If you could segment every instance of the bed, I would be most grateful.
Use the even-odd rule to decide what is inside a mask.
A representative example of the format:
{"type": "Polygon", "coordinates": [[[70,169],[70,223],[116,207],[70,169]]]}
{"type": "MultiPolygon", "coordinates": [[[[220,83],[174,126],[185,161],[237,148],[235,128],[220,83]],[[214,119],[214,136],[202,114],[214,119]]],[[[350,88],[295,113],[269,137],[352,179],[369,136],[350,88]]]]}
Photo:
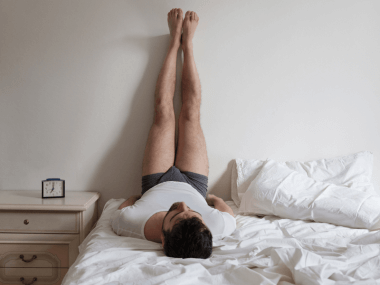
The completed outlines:
{"type": "MultiPolygon", "coordinates": [[[[111,229],[110,220],[111,215],[125,199],[112,199],[107,202],[95,227],[79,247],[80,254],[65,276],[62,284],[224,284],[380,284],[380,230],[348,227],[329,223],[280,217],[273,215],[249,214],[241,212],[244,185],[250,185],[259,172],[252,168],[249,174],[237,171],[237,177],[232,177],[232,183],[238,183],[232,189],[232,196],[235,200],[226,202],[234,210],[237,226],[232,235],[214,242],[212,256],[208,259],[180,259],[165,257],[160,244],[138,239],[117,236],[111,229]],[[244,175],[250,179],[250,184],[242,179],[244,175]]],[[[244,192],[249,192],[249,186],[244,192]]],[[[338,160],[341,165],[343,160],[338,160]]]]}

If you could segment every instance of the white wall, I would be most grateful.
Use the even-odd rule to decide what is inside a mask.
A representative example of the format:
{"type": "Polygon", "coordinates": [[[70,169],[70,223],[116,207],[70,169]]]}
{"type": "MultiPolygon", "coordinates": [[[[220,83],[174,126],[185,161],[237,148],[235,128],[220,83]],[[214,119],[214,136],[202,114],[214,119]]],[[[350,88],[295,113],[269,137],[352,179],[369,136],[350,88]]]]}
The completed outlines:
{"type": "MultiPolygon", "coordinates": [[[[380,178],[380,52],[380,1],[206,1],[28,1],[1,1],[0,6],[0,190],[40,189],[41,180],[51,177],[59,177],[66,180],[66,190],[101,191],[101,208],[109,198],[127,197],[140,192],[142,160],[146,141],[153,116],[153,99],[155,84],[169,44],[167,13],[172,8],[197,11],[200,20],[194,40],[195,57],[201,80],[203,97],[201,121],[207,144],[210,165],[209,191],[230,200],[230,182],[231,162],[234,158],[292,160],[308,160],[341,156],[367,149],[375,153],[374,181],[378,183],[380,178]]],[[[180,107],[179,92],[182,65],[179,60],[175,103],[177,115],[180,107]]]]}

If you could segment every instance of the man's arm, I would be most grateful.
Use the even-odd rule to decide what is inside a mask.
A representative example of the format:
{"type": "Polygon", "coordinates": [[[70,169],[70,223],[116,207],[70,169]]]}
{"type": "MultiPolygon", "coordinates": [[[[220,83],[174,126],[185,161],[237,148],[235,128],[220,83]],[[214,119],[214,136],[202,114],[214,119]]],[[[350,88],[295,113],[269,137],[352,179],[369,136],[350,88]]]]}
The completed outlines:
{"type": "Polygon", "coordinates": [[[226,212],[233,216],[234,218],[234,214],[232,209],[220,198],[210,193],[206,199],[208,205],[213,206],[218,210],[222,212],[226,212]]]}
{"type": "Polygon", "coordinates": [[[118,209],[121,209],[128,206],[134,205],[134,204],[137,200],[141,198],[142,195],[134,195],[130,197],[127,200],[121,204],[118,209]]]}

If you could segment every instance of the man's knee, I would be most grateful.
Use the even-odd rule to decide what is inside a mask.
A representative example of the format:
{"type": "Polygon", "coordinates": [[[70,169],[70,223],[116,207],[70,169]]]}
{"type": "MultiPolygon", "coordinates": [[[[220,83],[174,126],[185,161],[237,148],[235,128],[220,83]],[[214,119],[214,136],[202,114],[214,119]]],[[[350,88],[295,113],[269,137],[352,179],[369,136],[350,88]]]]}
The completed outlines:
{"type": "Polygon", "coordinates": [[[174,123],[175,125],[175,116],[173,104],[172,102],[167,102],[158,100],[157,99],[155,103],[154,122],[155,124],[159,124],[174,123]]]}
{"type": "Polygon", "coordinates": [[[180,114],[180,120],[191,121],[195,121],[199,122],[200,120],[200,101],[195,101],[193,102],[187,103],[183,103],[182,106],[180,114]]]}

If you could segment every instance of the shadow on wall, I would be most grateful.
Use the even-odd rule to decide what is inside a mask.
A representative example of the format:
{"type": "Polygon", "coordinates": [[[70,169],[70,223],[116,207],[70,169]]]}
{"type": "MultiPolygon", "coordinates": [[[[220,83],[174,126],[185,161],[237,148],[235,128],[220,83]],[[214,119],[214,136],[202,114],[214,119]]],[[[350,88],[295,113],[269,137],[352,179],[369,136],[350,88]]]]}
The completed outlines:
{"type": "MultiPolygon", "coordinates": [[[[231,177],[232,169],[234,165],[234,160],[231,160],[227,165],[226,169],[225,170],[218,180],[210,187],[210,185],[209,185],[207,194],[213,194],[221,198],[226,201],[230,201],[232,200],[231,195],[231,177]],[[219,189],[228,189],[227,193],[222,193],[219,189]]],[[[205,135],[206,137],[206,143],[207,141],[207,135],[205,135]]]]}
{"type": "MultiPolygon", "coordinates": [[[[129,37],[123,41],[122,45],[130,45],[126,49],[139,52],[144,51],[149,55],[144,74],[130,104],[129,115],[121,132],[119,137],[104,156],[93,176],[91,180],[91,184],[86,187],[90,191],[98,191],[101,195],[99,202],[99,215],[100,215],[106,202],[112,198],[128,198],[129,196],[141,193],[142,162],[146,143],[154,115],[154,92],[158,76],[165,59],[170,40],[168,35],[147,38],[141,37],[129,37]]],[[[177,58],[177,72],[176,89],[174,99],[174,107],[176,115],[176,121],[177,123],[181,104],[180,95],[180,85],[182,70],[182,62],[181,57],[182,51],[180,48],[177,58]]],[[[127,67],[133,69],[128,62],[125,62],[127,67]]],[[[178,135],[177,126],[176,128],[176,136],[178,135]]]]}

